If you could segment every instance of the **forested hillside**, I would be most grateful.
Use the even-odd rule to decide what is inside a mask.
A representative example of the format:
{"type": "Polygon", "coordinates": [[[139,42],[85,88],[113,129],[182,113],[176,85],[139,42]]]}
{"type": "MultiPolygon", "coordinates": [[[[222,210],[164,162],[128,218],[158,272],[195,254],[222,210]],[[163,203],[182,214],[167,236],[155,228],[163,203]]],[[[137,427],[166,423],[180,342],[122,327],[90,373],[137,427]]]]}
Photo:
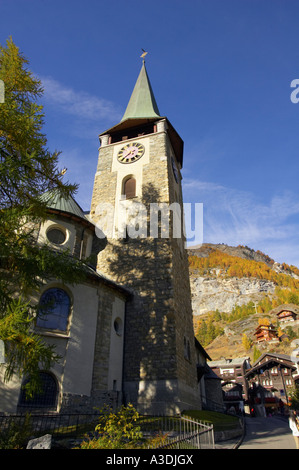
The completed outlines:
{"type": "MultiPolygon", "coordinates": [[[[225,354],[230,357],[253,353],[254,343],[254,331],[260,320],[267,318],[273,323],[277,322],[276,315],[271,315],[271,311],[282,304],[291,304],[299,307],[299,271],[298,267],[277,263],[268,256],[262,253],[243,246],[233,247],[207,244],[197,249],[189,249],[190,278],[193,283],[193,299],[194,305],[200,304],[205,314],[194,314],[194,325],[196,337],[214,359],[217,348],[221,350],[221,354],[225,354]],[[202,281],[199,286],[206,286],[213,282],[219,285],[230,282],[238,282],[239,295],[232,297],[235,302],[229,310],[221,310],[221,298],[225,296],[225,301],[227,306],[227,297],[232,296],[228,289],[224,292],[212,291],[209,297],[204,293],[203,287],[198,293],[196,289],[198,280],[202,281]],[[242,302],[240,285],[244,282],[248,290],[248,279],[253,287],[250,295],[244,298],[246,302],[242,302]],[[269,282],[272,289],[263,289],[257,293],[256,280],[263,280],[269,282]],[[218,302],[219,308],[210,311],[209,306],[213,304],[213,297],[220,295],[218,302]],[[202,304],[208,301],[208,305],[202,304]]],[[[279,350],[287,353],[288,343],[298,336],[298,325],[293,328],[289,325],[285,331],[279,330],[281,335],[285,332],[283,345],[275,345],[279,350]]],[[[275,324],[278,329],[281,325],[275,324]]]]}
{"type": "Polygon", "coordinates": [[[191,273],[196,273],[203,275],[211,274],[214,270],[218,270],[217,275],[242,278],[244,277],[253,278],[264,279],[272,281],[278,286],[293,288],[299,291],[299,269],[294,266],[290,266],[284,263],[279,265],[264,254],[265,260],[268,259],[268,263],[251,259],[247,259],[240,256],[235,256],[220,250],[218,247],[214,249],[209,249],[208,256],[199,256],[200,250],[196,253],[191,251],[189,258],[189,264],[191,273]]]}

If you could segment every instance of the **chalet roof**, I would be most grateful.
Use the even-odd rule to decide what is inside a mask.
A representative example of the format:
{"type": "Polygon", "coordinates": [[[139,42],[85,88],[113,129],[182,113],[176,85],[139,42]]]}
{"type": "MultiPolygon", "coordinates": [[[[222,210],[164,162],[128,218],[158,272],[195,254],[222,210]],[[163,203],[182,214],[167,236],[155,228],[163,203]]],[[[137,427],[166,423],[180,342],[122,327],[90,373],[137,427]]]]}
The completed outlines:
{"type": "Polygon", "coordinates": [[[238,390],[238,391],[243,389],[243,385],[241,383],[232,381],[233,380],[228,380],[221,383],[222,388],[226,387],[227,385],[231,384],[234,386],[229,388],[229,391],[234,391],[238,390]]]}
{"type": "Polygon", "coordinates": [[[259,369],[272,368],[274,364],[280,365],[280,364],[285,366],[286,367],[290,367],[296,369],[296,367],[293,362],[290,356],[283,354],[272,353],[266,352],[259,357],[257,361],[252,365],[251,369],[247,371],[245,375],[248,376],[256,373],[259,369]],[[268,360],[263,360],[268,357],[268,360]]]}
{"type": "Polygon", "coordinates": [[[223,367],[223,366],[227,367],[231,365],[233,366],[242,365],[246,360],[249,363],[250,358],[248,357],[237,357],[239,358],[226,359],[224,358],[219,360],[209,361],[209,363],[208,363],[210,367],[223,367]]]}
{"type": "Polygon", "coordinates": [[[268,314],[278,314],[282,311],[284,311],[284,310],[293,312],[297,314],[299,314],[299,306],[295,304],[289,303],[291,304],[282,304],[269,311],[268,314]]]}
{"type": "Polygon", "coordinates": [[[290,355],[282,354],[275,353],[265,352],[254,362],[253,367],[257,364],[261,362],[265,357],[269,356],[270,358],[274,358],[278,360],[279,361],[288,361],[292,362],[290,355]]]}
{"type": "Polygon", "coordinates": [[[256,327],[256,330],[255,335],[258,331],[263,330],[267,330],[271,331],[276,332],[276,327],[272,324],[267,325],[261,324],[256,327]]]}

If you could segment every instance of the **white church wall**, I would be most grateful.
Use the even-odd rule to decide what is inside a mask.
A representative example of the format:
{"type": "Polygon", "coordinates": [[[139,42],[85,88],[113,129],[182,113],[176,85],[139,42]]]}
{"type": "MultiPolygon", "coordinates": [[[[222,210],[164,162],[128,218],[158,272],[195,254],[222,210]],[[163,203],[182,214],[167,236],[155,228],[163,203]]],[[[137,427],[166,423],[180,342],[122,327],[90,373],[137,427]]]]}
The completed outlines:
{"type": "Polygon", "coordinates": [[[68,249],[72,253],[74,248],[76,231],[74,225],[65,221],[65,219],[63,222],[55,218],[46,220],[41,226],[38,237],[38,243],[43,244],[50,244],[52,249],[68,249]],[[52,244],[48,239],[47,234],[49,230],[55,228],[60,229],[64,232],[66,237],[64,242],[60,245],[52,244]]]}
{"type": "Polygon", "coordinates": [[[16,376],[12,377],[12,379],[8,382],[4,382],[3,378],[5,373],[5,366],[1,364],[0,369],[0,411],[8,413],[15,413],[17,407],[19,396],[21,384],[21,379],[16,376]]]}
{"type": "Polygon", "coordinates": [[[77,285],[72,288],[73,300],[73,308],[68,341],[64,356],[64,366],[62,384],[62,389],[63,393],[90,395],[91,391],[95,337],[97,319],[98,303],[97,287],[82,285],[77,285]]]}
{"type": "Polygon", "coordinates": [[[122,389],[123,355],[124,328],[125,316],[125,305],[124,301],[117,297],[116,297],[113,303],[112,309],[111,330],[110,344],[109,361],[108,386],[108,390],[119,391],[123,390],[122,389]]]}

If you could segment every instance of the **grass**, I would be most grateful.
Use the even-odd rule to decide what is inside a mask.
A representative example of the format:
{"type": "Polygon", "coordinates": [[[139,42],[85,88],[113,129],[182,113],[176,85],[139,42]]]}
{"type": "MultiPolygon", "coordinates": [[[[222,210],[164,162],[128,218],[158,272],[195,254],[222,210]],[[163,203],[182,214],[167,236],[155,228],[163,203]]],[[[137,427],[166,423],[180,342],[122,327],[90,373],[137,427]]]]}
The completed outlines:
{"type": "Polygon", "coordinates": [[[203,410],[186,410],[183,414],[192,418],[213,424],[215,431],[222,431],[228,429],[230,429],[235,426],[239,425],[239,418],[235,416],[213,411],[203,410]]]}
{"type": "MultiPolygon", "coordinates": [[[[234,416],[212,411],[202,410],[188,410],[181,414],[209,424],[213,424],[215,431],[221,431],[231,429],[238,425],[238,418],[234,416]]],[[[43,430],[41,434],[50,433],[55,437],[56,445],[58,441],[60,446],[68,448],[70,437],[84,437],[88,431],[92,436],[96,422],[89,423],[81,423],[77,425],[61,426],[56,429],[43,430]]],[[[16,424],[16,429],[11,425],[11,432],[0,434],[0,448],[23,448],[23,444],[27,443],[29,436],[33,435],[31,427],[30,417],[28,415],[28,421],[22,426],[16,424]],[[30,429],[27,429],[28,425],[30,429]]],[[[150,431],[154,433],[156,439],[161,439],[160,431],[163,427],[164,417],[161,423],[161,418],[141,415],[138,423],[143,431],[147,432],[150,431]]],[[[179,417],[170,417],[174,422],[179,421],[179,417]]],[[[34,437],[38,437],[37,433],[34,437]]]]}

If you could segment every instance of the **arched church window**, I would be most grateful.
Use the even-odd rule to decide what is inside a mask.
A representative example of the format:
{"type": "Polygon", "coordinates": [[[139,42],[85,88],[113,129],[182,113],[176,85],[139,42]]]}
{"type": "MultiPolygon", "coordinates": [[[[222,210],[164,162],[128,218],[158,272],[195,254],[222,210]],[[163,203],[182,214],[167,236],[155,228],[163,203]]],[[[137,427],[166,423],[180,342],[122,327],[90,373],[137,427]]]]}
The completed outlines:
{"type": "Polygon", "coordinates": [[[37,322],[37,326],[42,328],[59,330],[66,331],[67,329],[71,303],[69,295],[62,289],[58,288],[50,288],[42,294],[40,301],[37,322]]]}
{"type": "Polygon", "coordinates": [[[123,191],[123,195],[127,198],[125,199],[130,199],[136,196],[136,182],[135,178],[131,177],[128,177],[124,182],[123,191]]]}
{"type": "Polygon", "coordinates": [[[58,392],[58,388],[56,380],[53,375],[47,372],[39,372],[40,380],[40,391],[29,398],[26,394],[25,389],[26,384],[30,383],[30,377],[24,381],[23,385],[21,389],[19,401],[19,406],[27,406],[33,408],[56,408],[58,392]]]}

